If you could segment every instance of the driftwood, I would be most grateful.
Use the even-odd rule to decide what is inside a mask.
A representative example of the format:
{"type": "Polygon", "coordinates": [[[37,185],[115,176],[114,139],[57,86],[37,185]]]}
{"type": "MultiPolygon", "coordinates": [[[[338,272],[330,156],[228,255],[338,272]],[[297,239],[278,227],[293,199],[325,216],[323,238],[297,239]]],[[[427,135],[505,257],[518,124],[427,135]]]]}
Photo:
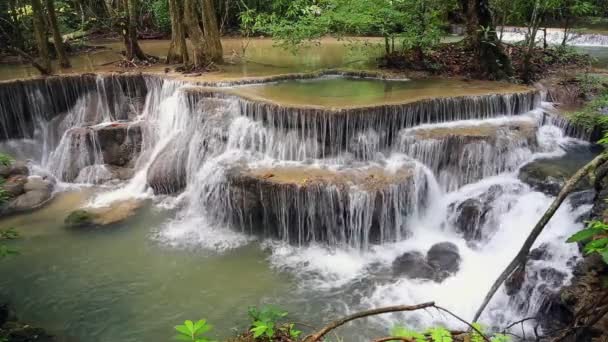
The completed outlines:
{"type": "Polygon", "coordinates": [[[575,173],[566,183],[553,202],[538,222],[530,233],[524,244],[515,257],[496,280],[487,294],[483,302],[477,311],[473,321],[477,321],[494,295],[500,287],[514,272],[520,268],[525,269],[527,258],[531,248],[549,221],[569,194],[575,190],[577,184],[589,174],[594,172],[597,168],[608,160],[608,153],[602,153],[575,173]]]}

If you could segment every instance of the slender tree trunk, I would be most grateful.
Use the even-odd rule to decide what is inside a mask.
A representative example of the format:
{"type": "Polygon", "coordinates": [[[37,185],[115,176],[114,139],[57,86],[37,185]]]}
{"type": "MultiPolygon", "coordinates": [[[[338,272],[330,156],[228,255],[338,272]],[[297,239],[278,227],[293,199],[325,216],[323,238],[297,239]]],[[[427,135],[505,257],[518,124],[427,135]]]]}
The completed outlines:
{"type": "Polygon", "coordinates": [[[147,57],[140,47],[138,43],[137,34],[137,18],[138,0],[124,0],[125,12],[124,10],[126,24],[125,22],[126,29],[122,31],[124,39],[126,51],[126,59],[131,60],[136,59],[143,60],[147,59],[147,57]]]}
{"type": "Polygon", "coordinates": [[[490,8],[489,0],[460,0],[466,19],[466,32],[467,36],[466,41],[469,45],[476,53],[481,76],[492,79],[503,79],[509,77],[512,73],[511,65],[509,57],[503,51],[497,36],[490,8]]]}
{"type": "Polygon", "coordinates": [[[567,40],[570,27],[570,16],[566,16],[566,18],[564,26],[564,36],[561,43],[561,46],[565,47],[567,43],[567,40]]]}
{"type": "Polygon", "coordinates": [[[57,57],[59,61],[61,67],[67,68],[72,67],[67,57],[64,46],[62,37],[58,26],[57,19],[55,11],[54,0],[46,0],[48,19],[52,33],[54,45],[57,57]]]}
{"type": "Polygon", "coordinates": [[[213,62],[218,63],[223,63],[223,50],[221,42],[217,19],[217,16],[214,5],[213,0],[202,0],[202,10],[203,26],[207,48],[207,53],[213,62]]]}
{"type": "Polygon", "coordinates": [[[50,72],[51,68],[51,64],[49,54],[47,35],[47,31],[41,0],[32,0],[31,3],[33,15],[33,20],[34,32],[38,53],[39,53],[40,63],[38,63],[41,67],[50,72]]]}
{"type": "Polygon", "coordinates": [[[205,51],[206,46],[204,34],[199,24],[198,15],[198,10],[196,4],[196,0],[184,0],[184,21],[186,25],[193,49],[193,55],[191,61],[193,62],[195,69],[205,68],[209,61],[209,59],[205,51]]]}
{"type": "Polygon", "coordinates": [[[185,30],[183,20],[183,8],[181,0],[169,0],[169,6],[171,21],[172,38],[167,56],[166,63],[170,64],[181,63],[187,63],[189,58],[187,48],[185,36],[185,30]]]}

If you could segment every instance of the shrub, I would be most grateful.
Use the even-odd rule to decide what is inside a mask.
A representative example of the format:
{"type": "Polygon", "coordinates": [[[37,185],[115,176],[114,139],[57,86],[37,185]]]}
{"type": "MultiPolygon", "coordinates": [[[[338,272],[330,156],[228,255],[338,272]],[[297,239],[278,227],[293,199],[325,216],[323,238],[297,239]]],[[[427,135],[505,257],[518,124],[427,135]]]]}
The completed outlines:
{"type": "Polygon", "coordinates": [[[208,324],[206,320],[202,319],[200,321],[194,322],[190,320],[186,320],[183,325],[178,325],[173,328],[179,333],[175,337],[175,338],[182,341],[203,342],[213,342],[203,335],[208,332],[212,329],[212,326],[208,324]]]}
{"type": "Polygon", "coordinates": [[[588,223],[586,228],[578,232],[570,237],[566,242],[573,243],[584,243],[584,253],[587,254],[597,253],[601,255],[605,263],[608,263],[608,224],[600,221],[592,221],[588,223]]]}

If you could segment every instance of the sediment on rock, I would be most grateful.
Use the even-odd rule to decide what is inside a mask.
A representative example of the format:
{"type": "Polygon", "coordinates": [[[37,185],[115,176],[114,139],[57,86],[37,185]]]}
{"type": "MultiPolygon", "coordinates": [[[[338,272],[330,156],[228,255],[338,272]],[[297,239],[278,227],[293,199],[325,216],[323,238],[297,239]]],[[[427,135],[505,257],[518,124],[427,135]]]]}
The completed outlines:
{"type": "Polygon", "coordinates": [[[409,167],[405,166],[396,172],[390,172],[377,167],[370,167],[333,171],[321,168],[300,166],[298,167],[285,167],[246,169],[239,168],[228,171],[228,200],[226,204],[234,214],[231,218],[233,223],[238,229],[260,235],[275,237],[288,242],[300,245],[317,242],[361,248],[367,248],[370,244],[399,240],[407,235],[407,222],[403,219],[406,215],[413,216],[424,209],[426,201],[428,184],[426,178],[420,175],[414,166],[409,167]]]}
{"type": "Polygon", "coordinates": [[[521,120],[506,123],[470,125],[422,127],[403,130],[400,134],[401,139],[398,149],[411,157],[420,161],[427,166],[434,172],[443,188],[450,191],[483,178],[496,175],[500,173],[515,170],[534,153],[538,150],[536,135],[537,126],[534,122],[521,120]]]}

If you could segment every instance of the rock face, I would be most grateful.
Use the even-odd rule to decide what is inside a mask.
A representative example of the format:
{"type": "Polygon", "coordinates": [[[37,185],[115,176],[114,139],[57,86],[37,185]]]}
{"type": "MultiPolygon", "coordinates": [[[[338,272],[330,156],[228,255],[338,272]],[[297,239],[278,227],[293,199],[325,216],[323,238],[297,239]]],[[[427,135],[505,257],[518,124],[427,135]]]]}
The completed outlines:
{"type": "Polygon", "coordinates": [[[29,211],[37,208],[41,206],[51,199],[54,187],[54,183],[39,176],[26,176],[30,173],[25,163],[16,162],[3,171],[8,177],[4,183],[0,184],[0,188],[3,190],[6,197],[5,203],[0,206],[0,215],[6,215],[29,211]]]}
{"type": "Polygon", "coordinates": [[[468,242],[473,243],[480,241],[488,237],[494,231],[487,225],[492,225],[493,221],[492,208],[496,207],[496,202],[502,195],[513,193],[518,193],[523,190],[523,186],[519,183],[513,183],[511,184],[495,184],[491,186],[485,191],[464,200],[451,203],[448,208],[451,213],[449,223],[455,227],[456,231],[460,233],[468,242]],[[484,226],[490,228],[485,230],[484,226]]]}
{"type": "Polygon", "coordinates": [[[456,126],[452,125],[429,127],[419,127],[403,130],[400,134],[400,150],[425,164],[436,174],[441,186],[448,190],[454,190],[466,184],[507,171],[513,171],[531,155],[538,147],[536,136],[536,123],[526,120],[505,123],[468,125],[456,126]]]}
{"type": "MultiPolygon", "coordinates": [[[[72,128],[66,134],[66,138],[57,149],[58,153],[54,156],[57,160],[51,162],[51,168],[58,177],[65,181],[72,182],[81,176],[81,172],[86,168],[99,166],[103,164],[120,167],[132,167],[134,162],[141,151],[142,141],[142,133],[141,126],[137,124],[121,123],[115,123],[105,126],[83,127],[72,128]]],[[[91,171],[85,171],[85,176],[91,171]]]]}
{"type": "Polygon", "coordinates": [[[102,154],[104,163],[116,166],[123,167],[134,161],[141,151],[142,141],[142,131],[139,125],[123,123],[114,123],[99,129],[95,129],[102,154]]]}
{"type": "Polygon", "coordinates": [[[149,167],[147,175],[147,183],[153,190],[155,194],[174,194],[183,190],[187,184],[186,177],[186,170],[187,152],[177,148],[178,142],[173,140],[161,151],[149,167]]]}
{"type": "Polygon", "coordinates": [[[114,202],[106,207],[92,208],[85,208],[76,210],[72,212],[66,217],[65,222],[66,226],[70,228],[81,228],[105,226],[121,222],[131,217],[136,214],[138,209],[143,205],[143,202],[135,199],[114,202]]]}
{"type": "Polygon", "coordinates": [[[416,169],[408,164],[393,172],[374,166],[364,166],[338,170],[333,170],[314,166],[261,168],[248,169],[239,167],[228,171],[228,194],[216,201],[225,201],[218,213],[225,213],[235,226],[239,229],[285,240],[295,244],[306,244],[310,242],[327,242],[333,245],[349,244],[353,247],[366,248],[369,243],[394,241],[408,232],[399,216],[408,213],[413,214],[419,206],[423,207],[427,199],[427,181],[425,177],[415,177],[416,169]]]}
{"type": "Polygon", "coordinates": [[[393,273],[397,276],[404,276],[408,278],[415,279],[433,280],[437,282],[441,282],[450,276],[458,272],[460,265],[461,259],[458,248],[455,244],[448,242],[442,242],[432,246],[427,253],[426,258],[422,253],[415,251],[407,252],[397,258],[393,263],[393,273]]]}

